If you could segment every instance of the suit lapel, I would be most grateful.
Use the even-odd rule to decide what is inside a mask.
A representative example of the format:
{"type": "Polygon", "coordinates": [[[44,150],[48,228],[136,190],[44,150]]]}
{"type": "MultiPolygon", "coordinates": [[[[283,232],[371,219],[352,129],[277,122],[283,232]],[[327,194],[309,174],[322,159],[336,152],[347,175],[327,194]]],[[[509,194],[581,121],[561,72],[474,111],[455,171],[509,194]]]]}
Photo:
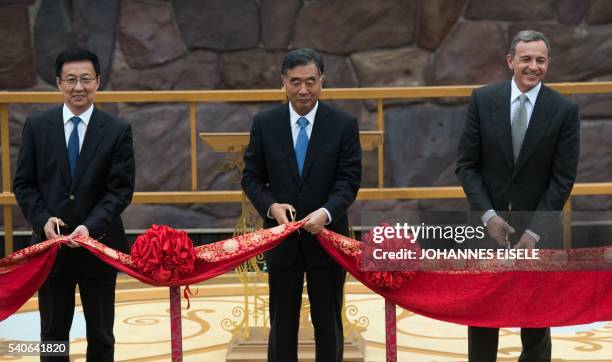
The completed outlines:
{"type": "Polygon", "coordinates": [[[303,168],[301,180],[306,178],[314,163],[318,154],[318,151],[327,136],[330,123],[328,119],[328,107],[321,102],[320,102],[315,116],[315,120],[312,131],[303,168]]]}
{"type": "Polygon", "coordinates": [[[68,163],[68,154],[67,150],[62,111],[62,107],[60,106],[57,111],[55,116],[51,119],[48,120],[48,135],[52,153],[57,161],[58,167],[61,174],[65,181],[66,185],[70,185],[71,181],[68,163]]]}
{"type": "Polygon", "coordinates": [[[100,141],[103,137],[106,125],[106,123],[100,115],[98,110],[94,108],[93,112],[88,125],[77,163],[75,179],[72,184],[72,189],[77,183],[90,162],[100,141]]]}
{"type": "Polygon", "coordinates": [[[545,134],[550,124],[549,120],[551,112],[551,108],[549,104],[548,88],[542,85],[535,103],[534,107],[524,139],[514,172],[515,175],[531,156],[537,147],[541,139],[545,134]]]}
{"type": "Polygon", "coordinates": [[[299,182],[299,176],[294,146],[289,113],[289,107],[286,103],[282,105],[284,106],[279,109],[279,113],[277,118],[276,131],[281,147],[282,152],[286,156],[292,175],[297,182],[299,182]]]}
{"type": "Polygon", "coordinates": [[[500,145],[504,160],[506,161],[510,169],[514,168],[513,151],[511,130],[510,109],[510,97],[511,91],[509,81],[501,88],[499,95],[493,99],[495,103],[493,107],[493,117],[500,145]]]}

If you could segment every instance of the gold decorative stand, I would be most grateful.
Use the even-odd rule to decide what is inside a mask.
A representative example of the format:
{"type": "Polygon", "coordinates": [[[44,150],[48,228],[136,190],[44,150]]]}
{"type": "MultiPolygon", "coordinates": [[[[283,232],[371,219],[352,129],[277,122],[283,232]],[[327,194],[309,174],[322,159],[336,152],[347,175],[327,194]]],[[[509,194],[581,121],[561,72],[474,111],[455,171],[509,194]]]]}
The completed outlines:
{"type": "MultiPolygon", "coordinates": [[[[236,274],[244,289],[242,306],[235,307],[232,311],[232,316],[222,320],[222,328],[231,332],[233,336],[228,346],[226,362],[267,361],[267,344],[269,331],[268,296],[267,274],[261,269],[264,265],[263,255],[258,255],[236,269],[236,274]]],[[[249,140],[249,133],[200,133],[200,138],[216,152],[229,153],[228,157],[220,166],[222,171],[236,175],[232,180],[238,184],[243,166],[243,154],[249,140]]],[[[344,361],[361,362],[365,360],[363,339],[360,334],[368,328],[369,320],[363,316],[358,316],[359,312],[357,307],[343,302],[343,323],[345,339],[344,352],[344,361]]],[[[307,297],[303,297],[300,319],[300,327],[298,341],[298,360],[303,361],[315,361],[315,351],[314,332],[310,319],[310,305],[307,297]]],[[[263,222],[243,192],[241,214],[236,225],[234,235],[242,235],[261,228],[263,222]]],[[[359,133],[363,151],[373,150],[382,145],[383,139],[382,131],[363,131],[359,133]]]]}

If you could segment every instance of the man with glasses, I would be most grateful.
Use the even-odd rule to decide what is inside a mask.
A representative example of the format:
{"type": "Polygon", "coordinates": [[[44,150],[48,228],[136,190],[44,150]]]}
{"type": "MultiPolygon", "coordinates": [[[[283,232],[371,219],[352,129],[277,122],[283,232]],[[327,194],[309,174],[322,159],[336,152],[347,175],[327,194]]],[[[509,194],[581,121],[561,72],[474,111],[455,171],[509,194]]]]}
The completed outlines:
{"type": "Polygon", "coordinates": [[[361,180],[361,157],[358,124],[355,118],[318,100],[324,80],[322,58],[313,49],[295,49],[286,54],[281,67],[281,81],[289,102],[258,113],[254,119],[250,136],[250,142],[244,156],[245,166],[242,179],[242,186],[246,194],[265,221],[265,228],[287,223],[292,216],[297,214],[297,219],[305,220],[304,231],[289,236],[285,241],[265,255],[269,274],[269,302],[271,327],[268,348],[268,361],[297,362],[298,331],[304,278],[306,274],[311,317],[315,332],[316,361],[343,361],[342,293],[346,272],[326,254],[314,236],[324,227],[348,236],[347,209],[355,199],[361,180]]]}
{"type": "MultiPolygon", "coordinates": [[[[100,83],[100,65],[96,55],[84,49],[72,49],[59,54],[55,64],[57,87],[63,93],[64,105],[28,117],[24,125],[14,181],[14,191],[18,204],[33,229],[32,244],[65,235],[72,241],[69,245],[60,249],[50,274],[38,293],[41,322],[41,341],[68,341],[75,305],[75,289],[78,284],[86,324],[88,361],[114,361],[114,337],[113,332],[116,271],[96,258],[71,239],[79,235],[89,236],[117,250],[127,252],[128,245],[120,215],[131,201],[134,187],[135,169],[131,128],[129,124],[95,108],[93,104],[95,95],[100,83]]],[[[58,357],[40,357],[44,361],[69,361],[68,356],[58,357]]]]}

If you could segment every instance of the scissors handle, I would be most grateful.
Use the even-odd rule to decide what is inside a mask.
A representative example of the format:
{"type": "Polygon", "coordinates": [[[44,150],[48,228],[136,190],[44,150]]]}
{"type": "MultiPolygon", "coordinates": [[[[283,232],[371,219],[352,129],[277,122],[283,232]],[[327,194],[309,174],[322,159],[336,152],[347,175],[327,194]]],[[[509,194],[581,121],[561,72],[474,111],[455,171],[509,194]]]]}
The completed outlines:
{"type": "Polygon", "coordinates": [[[291,209],[289,209],[290,217],[292,222],[293,222],[297,221],[295,219],[296,215],[294,211],[291,209]]]}

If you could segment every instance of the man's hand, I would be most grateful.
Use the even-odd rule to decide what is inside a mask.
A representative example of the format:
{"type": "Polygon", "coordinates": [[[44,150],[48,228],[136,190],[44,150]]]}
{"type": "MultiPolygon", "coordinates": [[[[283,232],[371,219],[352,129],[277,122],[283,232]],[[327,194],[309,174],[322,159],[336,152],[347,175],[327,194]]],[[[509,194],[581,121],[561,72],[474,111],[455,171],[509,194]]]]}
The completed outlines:
{"type": "Polygon", "coordinates": [[[508,242],[508,234],[513,234],[515,231],[504,219],[497,215],[490,218],[487,222],[487,230],[489,235],[501,246],[506,246],[508,242]]]}
{"type": "Polygon", "coordinates": [[[306,221],[303,227],[305,229],[312,234],[317,234],[322,230],[324,225],[328,222],[328,217],[326,212],[322,209],[318,209],[305,217],[302,221],[306,221]]]}
{"type": "Polygon", "coordinates": [[[75,229],[68,237],[70,239],[70,243],[66,245],[72,248],[80,247],[80,245],[73,240],[74,237],[79,236],[89,236],[89,232],[86,226],[82,225],[78,225],[75,229]]]}
{"type": "Polygon", "coordinates": [[[59,233],[57,225],[63,227],[67,225],[60,218],[54,217],[50,217],[52,218],[49,218],[43,229],[46,237],[48,240],[56,238],[60,236],[59,233]]]}
{"type": "Polygon", "coordinates": [[[273,203],[270,208],[269,212],[271,217],[273,217],[277,222],[280,225],[288,223],[289,221],[287,217],[288,210],[291,214],[295,214],[295,208],[289,204],[285,204],[273,203]]]}
{"type": "Polygon", "coordinates": [[[534,249],[537,242],[537,240],[532,236],[528,233],[524,232],[526,233],[523,233],[519,241],[514,247],[514,249],[534,249]]]}

